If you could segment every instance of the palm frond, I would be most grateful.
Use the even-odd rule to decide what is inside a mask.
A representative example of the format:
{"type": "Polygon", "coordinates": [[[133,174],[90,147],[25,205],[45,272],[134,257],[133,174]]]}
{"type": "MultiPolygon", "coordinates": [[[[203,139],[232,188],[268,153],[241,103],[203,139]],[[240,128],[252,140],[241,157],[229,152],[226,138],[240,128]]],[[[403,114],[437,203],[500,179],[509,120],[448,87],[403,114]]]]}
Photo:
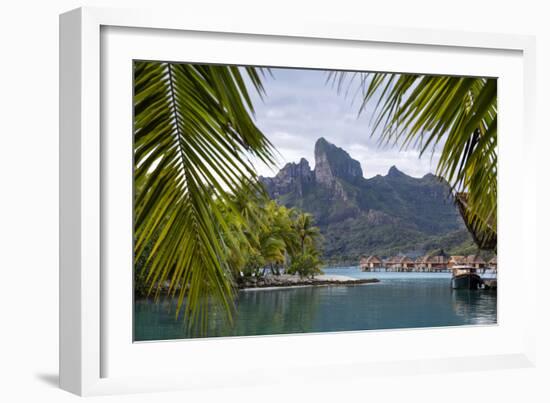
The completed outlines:
{"type": "MultiPolygon", "coordinates": [[[[416,147],[421,155],[434,151],[437,144],[442,145],[436,173],[450,183],[455,195],[468,193],[467,225],[477,232],[492,231],[496,234],[497,188],[497,79],[485,78],[441,76],[428,76],[409,74],[377,73],[364,73],[358,81],[363,98],[358,114],[363,113],[369,104],[373,106],[372,123],[372,135],[379,134],[381,144],[398,144],[401,148],[416,147]]],[[[329,74],[329,78],[341,92],[353,77],[343,71],[329,74]]]]}
{"type": "Polygon", "coordinates": [[[459,210],[466,224],[466,226],[479,248],[485,250],[491,250],[496,251],[497,247],[497,234],[495,229],[490,225],[480,225],[476,216],[472,212],[469,207],[467,194],[459,193],[454,197],[459,210]]]}
{"type": "Polygon", "coordinates": [[[214,303],[222,305],[230,318],[233,307],[234,286],[232,276],[227,264],[223,234],[229,232],[229,225],[220,205],[231,207],[236,218],[240,217],[238,209],[234,208],[230,195],[243,186],[257,187],[256,174],[249,157],[253,156],[269,164],[273,163],[272,146],[253,121],[253,106],[248,93],[244,75],[259,93],[263,92],[259,69],[249,68],[242,70],[233,66],[223,66],[137,61],[134,65],[134,177],[135,181],[134,252],[135,261],[148,254],[145,266],[147,283],[151,292],[156,294],[163,285],[167,285],[169,295],[178,295],[178,315],[182,305],[190,326],[206,326],[207,305],[214,303]]]}

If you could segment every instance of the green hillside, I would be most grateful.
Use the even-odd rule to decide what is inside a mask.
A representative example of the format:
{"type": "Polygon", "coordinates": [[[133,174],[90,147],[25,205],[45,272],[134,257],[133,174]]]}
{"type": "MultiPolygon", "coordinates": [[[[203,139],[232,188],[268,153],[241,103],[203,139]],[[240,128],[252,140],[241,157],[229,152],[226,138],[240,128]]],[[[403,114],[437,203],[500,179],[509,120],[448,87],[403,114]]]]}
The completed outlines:
{"type": "Polygon", "coordinates": [[[289,207],[298,207],[312,214],[323,235],[324,261],[329,264],[356,264],[361,255],[376,254],[382,256],[398,254],[420,255],[435,249],[444,249],[447,253],[457,254],[476,253],[477,249],[466,228],[451,197],[450,187],[446,182],[431,174],[416,178],[407,175],[394,166],[387,173],[365,180],[360,164],[345,151],[321,138],[315,143],[315,169],[311,170],[307,160],[288,164],[273,178],[262,178],[263,183],[272,198],[289,207]]]}

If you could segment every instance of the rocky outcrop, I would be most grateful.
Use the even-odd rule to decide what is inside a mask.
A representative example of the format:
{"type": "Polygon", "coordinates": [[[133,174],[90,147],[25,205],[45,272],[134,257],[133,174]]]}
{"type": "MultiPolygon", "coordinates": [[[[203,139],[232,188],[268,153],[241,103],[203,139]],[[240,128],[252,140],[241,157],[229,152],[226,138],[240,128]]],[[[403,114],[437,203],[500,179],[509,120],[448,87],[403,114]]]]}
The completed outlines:
{"type": "Polygon", "coordinates": [[[316,143],[314,152],[315,158],[315,169],[314,171],[316,183],[332,187],[338,178],[354,183],[357,179],[363,179],[363,174],[361,166],[359,162],[351,158],[347,152],[340,148],[330,143],[323,138],[319,138],[316,143]]]}
{"type": "Polygon", "coordinates": [[[293,199],[302,197],[314,186],[321,186],[332,201],[341,200],[345,202],[349,201],[349,195],[344,186],[344,182],[355,183],[363,180],[363,172],[359,162],[351,158],[347,152],[320,137],[315,144],[315,169],[311,170],[309,163],[304,157],[297,163],[288,163],[272,178],[260,177],[261,181],[265,184],[271,197],[278,198],[292,193],[293,199]]]}
{"type": "Polygon", "coordinates": [[[389,225],[394,225],[399,223],[398,219],[392,216],[381,211],[370,209],[365,215],[366,220],[365,222],[370,225],[374,226],[389,225]]]}
{"type": "Polygon", "coordinates": [[[302,158],[299,163],[288,163],[279,171],[275,177],[269,178],[261,177],[260,179],[266,186],[272,197],[276,198],[282,195],[295,192],[299,197],[303,196],[305,189],[313,183],[314,179],[313,171],[310,168],[308,161],[304,158],[302,158]]]}

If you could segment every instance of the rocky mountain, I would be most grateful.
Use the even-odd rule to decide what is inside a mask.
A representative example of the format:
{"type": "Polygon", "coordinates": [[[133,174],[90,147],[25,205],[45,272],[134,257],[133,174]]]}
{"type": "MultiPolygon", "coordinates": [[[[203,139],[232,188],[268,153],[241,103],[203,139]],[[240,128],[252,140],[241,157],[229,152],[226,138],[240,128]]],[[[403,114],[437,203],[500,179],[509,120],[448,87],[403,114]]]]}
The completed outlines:
{"type": "Polygon", "coordinates": [[[261,178],[270,196],[286,206],[299,208],[312,213],[324,236],[325,259],[334,262],[354,262],[363,254],[423,253],[426,249],[444,246],[448,250],[472,245],[462,220],[450,195],[450,186],[432,173],[419,178],[408,176],[393,165],[385,176],[379,175],[368,179],[364,178],[361,164],[355,160],[344,150],[320,137],[315,144],[315,166],[312,170],[308,161],[302,157],[299,163],[287,163],[274,178],[261,178]]]}

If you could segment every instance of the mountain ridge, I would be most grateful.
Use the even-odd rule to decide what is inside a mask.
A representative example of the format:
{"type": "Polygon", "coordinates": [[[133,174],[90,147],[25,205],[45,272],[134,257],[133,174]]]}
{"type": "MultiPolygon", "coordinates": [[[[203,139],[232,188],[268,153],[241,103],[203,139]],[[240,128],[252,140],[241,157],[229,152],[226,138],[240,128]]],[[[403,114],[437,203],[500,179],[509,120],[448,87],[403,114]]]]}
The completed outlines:
{"type": "MultiPolygon", "coordinates": [[[[377,175],[371,178],[364,178],[361,164],[341,148],[321,137],[314,143],[315,166],[313,170],[304,157],[297,163],[288,163],[272,178],[259,177],[270,197],[289,207],[297,207],[312,214],[325,239],[325,256],[328,260],[355,259],[364,254],[389,252],[401,248],[408,248],[407,252],[421,251],[422,245],[455,232],[467,232],[451,195],[451,189],[447,182],[430,173],[420,178],[411,177],[393,165],[386,175],[377,175]]],[[[463,243],[468,240],[463,237],[459,237],[463,243]]]]}

